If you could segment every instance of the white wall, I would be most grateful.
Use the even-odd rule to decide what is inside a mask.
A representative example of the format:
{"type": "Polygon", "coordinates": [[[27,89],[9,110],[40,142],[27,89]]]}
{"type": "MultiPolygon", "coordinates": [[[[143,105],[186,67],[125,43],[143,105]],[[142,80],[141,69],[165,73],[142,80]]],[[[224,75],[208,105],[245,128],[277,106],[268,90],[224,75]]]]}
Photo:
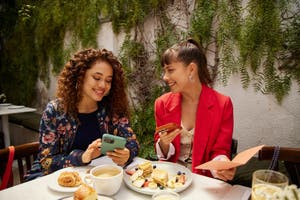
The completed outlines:
{"type": "Polygon", "coordinates": [[[100,48],[106,48],[106,49],[111,51],[116,55],[119,53],[120,49],[125,37],[125,35],[124,33],[120,33],[117,35],[114,34],[112,28],[112,24],[110,22],[102,24],[98,34],[97,41],[99,49],[100,48]]]}
{"type": "Polygon", "coordinates": [[[243,89],[240,81],[240,77],[237,75],[231,78],[227,86],[225,87],[218,85],[214,86],[216,90],[231,97],[234,105],[234,138],[238,139],[238,151],[240,151],[250,147],[262,144],[271,145],[276,145],[300,148],[300,94],[296,91],[300,88],[294,82],[289,95],[284,99],[281,105],[278,104],[274,96],[270,95],[264,95],[258,92],[255,92],[251,86],[247,89],[243,89]]]}

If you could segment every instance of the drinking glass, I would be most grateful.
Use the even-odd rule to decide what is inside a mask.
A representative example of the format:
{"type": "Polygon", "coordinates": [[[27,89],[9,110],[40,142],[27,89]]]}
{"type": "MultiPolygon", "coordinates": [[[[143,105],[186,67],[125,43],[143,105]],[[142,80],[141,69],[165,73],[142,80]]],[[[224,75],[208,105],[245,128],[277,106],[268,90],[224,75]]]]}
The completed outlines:
{"type": "Polygon", "coordinates": [[[252,187],[251,200],[265,200],[270,199],[273,195],[274,193],[278,192],[280,193],[284,188],[284,187],[288,186],[288,177],[283,174],[279,172],[271,170],[261,169],[262,170],[258,170],[253,173],[252,182],[252,187]]]}

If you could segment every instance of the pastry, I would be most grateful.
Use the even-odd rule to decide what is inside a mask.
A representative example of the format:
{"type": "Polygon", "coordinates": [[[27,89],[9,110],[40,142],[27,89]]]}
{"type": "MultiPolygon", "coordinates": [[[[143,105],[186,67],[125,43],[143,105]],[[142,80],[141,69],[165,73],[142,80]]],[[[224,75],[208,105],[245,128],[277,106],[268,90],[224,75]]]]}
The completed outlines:
{"type": "Polygon", "coordinates": [[[79,172],[72,172],[67,171],[63,172],[59,175],[58,180],[57,180],[59,185],[66,187],[72,187],[79,186],[82,182],[80,177],[78,173],[79,172]]]}
{"type": "Polygon", "coordinates": [[[96,200],[98,199],[97,194],[94,188],[90,187],[89,185],[83,184],[74,192],[74,196],[73,199],[76,200],[96,200]]]}
{"type": "Polygon", "coordinates": [[[152,163],[149,161],[147,161],[143,163],[139,165],[138,164],[138,169],[142,170],[143,172],[143,177],[147,177],[151,175],[149,174],[151,174],[153,170],[152,163]]]}
{"type": "Polygon", "coordinates": [[[151,176],[155,182],[159,184],[160,185],[165,187],[167,185],[168,179],[168,172],[164,170],[156,168],[155,168],[152,173],[151,176]]]}
{"type": "Polygon", "coordinates": [[[167,123],[167,124],[160,126],[156,128],[156,133],[163,132],[170,132],[175,130],[176,129],[180,129],[182,128],[175,123],[167,123]]]}

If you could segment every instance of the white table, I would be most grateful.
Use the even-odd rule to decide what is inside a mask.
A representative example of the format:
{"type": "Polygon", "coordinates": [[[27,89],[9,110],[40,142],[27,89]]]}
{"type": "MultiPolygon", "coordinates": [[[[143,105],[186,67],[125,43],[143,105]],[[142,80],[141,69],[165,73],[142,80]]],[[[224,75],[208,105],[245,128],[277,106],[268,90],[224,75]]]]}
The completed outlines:
{"type": "MultiPolygon", "coordinates": [[[[207,200],[248,200],[251,192],[251,188],[240,186],[235,187],[222,181],[192,173],[193,179],[192,184],[184,191],[180,193],[181,199],[184,200],[204,199],[207,200]]],[[[68,196],[72,196],[72,193],[63,193],[50,190],[47,185],[47,181],[51,178],[52,174],[46,176],[21,184],[15,186],[2,191],[0,191],[0,199],[29,200],[56,200],[63,197],[68,196]]],[[[116,200],[144,200],[151,199],[151,196],[135,192],[127,187],[123,181],[120,189],[117,194],[112,197],[116,200]]],[[[79,171],[88,169],[101,164],[113,163],[108,157],[102,157],[95,160],[88,166],[74,168],[79,171]]],[[[132,164],[133,165],[140,163],[145,160],[141,158],[136,158],[132,164]]]]}
{"type": "Polygon", "coordinates": [[[4,134],[4,139],[5,147],[11,146],[10,145],[10,139],[9,126],[8,115],[11,114],[23,113],[28,112],[33,112],[37,110],[34,108],[24,107],[13,105],[8,105],[0,104],[0,113],[2,124],[2,130],[4,134]]]}

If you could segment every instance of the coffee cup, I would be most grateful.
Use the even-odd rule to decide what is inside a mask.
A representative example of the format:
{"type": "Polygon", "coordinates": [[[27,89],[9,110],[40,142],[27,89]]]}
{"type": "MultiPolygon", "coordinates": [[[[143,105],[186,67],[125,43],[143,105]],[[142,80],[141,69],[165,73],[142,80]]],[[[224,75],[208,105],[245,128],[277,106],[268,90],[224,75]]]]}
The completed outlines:
{"type": "Polygon", "coordinates": [[[118,192],[119,188],[120,189],[123,178],[123,168],[119,166],[110,164],[106,164],[104,165],[100,165],[95,167],[91,169],[89,174],[84,177],[84,181],[95,189],[98,194],[109,196],[113,195],[118,192]]]}

